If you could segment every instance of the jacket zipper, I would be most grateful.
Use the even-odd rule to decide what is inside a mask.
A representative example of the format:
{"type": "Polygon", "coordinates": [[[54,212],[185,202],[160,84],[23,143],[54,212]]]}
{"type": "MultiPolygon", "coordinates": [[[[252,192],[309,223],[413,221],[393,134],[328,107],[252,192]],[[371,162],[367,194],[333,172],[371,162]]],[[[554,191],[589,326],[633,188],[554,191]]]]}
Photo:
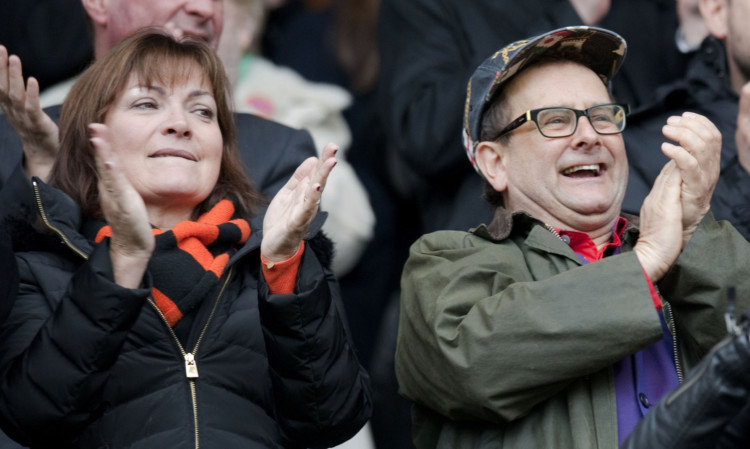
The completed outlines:
{"type": "Polygon", "coordinates": [[[87,254],[71,243],[70,241],[64,233],[50,223],[48,219],[42,203],[37,181],[32,181],[36,204],[42,219],[46,227],[51,230],[60,237],[65,245],[85,260],[89,260],[87,254]]]}
{"type": "Polygon", "coordinates": [[[673,340],[673,355],[677,374],[679,383],[682,384],[684,379],[682,365],[679,357],[677,335],[676,326],[671,308],[668,302],[663,301],[663,308],[667,316],[667,324],[669,329],[672,334],[673,340]]]}
{"type": "Polygon", "coordinates": [[[173,338],[184,360],[186,373],[185,373],[189,383],[193,410],[193,417],[195,444],[195,449],[200,449],[198,418],[197,394],[196,387],[196,380],[199,376],[197,364],[195,357],[204,336],[215,314],[216,309],[232,275],[233,267],[230,267],[229,271],[217,297],[207,320],[193,348],[192,352],[186,352],[179,339],[161,311],[156,304],[151,296],[147,297],[149,302],[162,319],[173,338]]]}
{"type": "Polygon", "coordinates": [[[567,245],[568,245],[568,242],[565,241],[558,231],[551,226],[552,225],[544,224],[544,228],[558,237],[558,239],[567,245]]]}

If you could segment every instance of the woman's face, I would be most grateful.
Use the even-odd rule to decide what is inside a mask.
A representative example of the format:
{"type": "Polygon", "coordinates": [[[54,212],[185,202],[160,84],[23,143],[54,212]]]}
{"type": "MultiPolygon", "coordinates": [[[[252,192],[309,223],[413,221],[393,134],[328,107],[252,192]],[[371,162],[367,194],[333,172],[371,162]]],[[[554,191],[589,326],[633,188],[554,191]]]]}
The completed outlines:
{"type": "Polygon", "coordinates": [[[148,207],[185,208],[192,210],[211,193],[219,177],[223,147],[223,139],[217,117],[217,109],[213,91],[198,64],[190,67],[189,75],[175,81],[172,86],[159,84],[145,85],[133,74],[127,84],[106,115],[105,123],[110,129],[112,149],[117,155],[123,170],[148,207]]]}

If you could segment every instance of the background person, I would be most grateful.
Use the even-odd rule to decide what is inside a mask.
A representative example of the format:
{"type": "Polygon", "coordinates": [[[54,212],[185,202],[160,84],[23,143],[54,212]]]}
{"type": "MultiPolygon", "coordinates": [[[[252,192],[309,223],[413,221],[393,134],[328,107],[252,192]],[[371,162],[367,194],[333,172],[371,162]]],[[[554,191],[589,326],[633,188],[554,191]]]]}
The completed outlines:
{"type": "Polygon", "coordinates": [[[310,132],[319,155],[328,142],[336,142],[339,148],[337,169],[328,180],[328,193],[321,201],[321,209],[329,214],[323,231],[335,241],[334,273],[340,278],[348,273],[357,264],[373,234],[375,218],[366,190],[353,168],[345,159],[351,144],[351,132],[341,112],[351,104],[351,95],[341,87],[326,83],[315,83],[307,80],[290,68],[277,65],[252,50],[265,21],[264,0],[226,0],[224,5],[226,12],[222,38],[219,45],[218,52],[233,83],[232,88],[235,111],[250,113],[296,128],[310,132]]]}

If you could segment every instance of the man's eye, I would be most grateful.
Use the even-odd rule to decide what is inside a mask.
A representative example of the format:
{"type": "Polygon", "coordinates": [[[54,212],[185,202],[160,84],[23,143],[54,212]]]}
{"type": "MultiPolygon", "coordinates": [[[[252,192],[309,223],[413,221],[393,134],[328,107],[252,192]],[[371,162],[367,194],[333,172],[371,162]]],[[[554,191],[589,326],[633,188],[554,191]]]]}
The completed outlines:
{"type": "Polygon", "coordinates": [[[570,118],[568,114],[547,114],[542,119],[542,126],[566,125],[570,122],[570,118]]]}
{"type": "Polygon", "coordinates": [[[592,117],[593,120],[602,122],[613,122],[615,121],[613,115],[609,114],[597,114],[592,117]]]}

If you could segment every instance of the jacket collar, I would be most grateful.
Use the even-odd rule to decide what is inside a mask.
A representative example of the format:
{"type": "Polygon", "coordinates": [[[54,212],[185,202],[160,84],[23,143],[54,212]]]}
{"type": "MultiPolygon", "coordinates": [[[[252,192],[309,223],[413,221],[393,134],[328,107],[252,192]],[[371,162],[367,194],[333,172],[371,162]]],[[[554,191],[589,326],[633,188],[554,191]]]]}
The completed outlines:
{"type": "Polygon", "coordinates": [[[91,242],[80,232],[83,220],[78,206],[72,198],[60,190],[52,187],[35,177],[32,181],[32,185],[37,208],[37,213],[41,220],[37,227],[40,232],[54,234],[61,239],[63,244],[86,259],[93,249],[91,242]]]}
{"type": "MultiPolygon", "coordinates": [[[[486,239],[498,242],[507,239],[514,232],[527,232],[536,225],[546,228],[545,224],[524,212],[512,212],[502,207],[496,207],[492,222],[488,225],[481,225],[471,230],[471,232],[486,239]]],[[[622,217],[627,219],[628,223],[625,232],[636,231],[639,224],[639,216],[624,213],[620,213],[622,217]]]]}
{"type": "Polygon", "coordinates": [[[738,98],[737,94],[732,87],[728,69],[727,57],[725,48],[722,42],[713,36],[708,36],[702,43],[700,47],[692,58],[687,68],[685,79],[690,87],[699,85],[705,88],[698,91],[699,92],[711,93],[709,98],[695,98],[699,102],[703,102],[713,100],[717,97],[726,98],[728,94],[731,98],[738,98]]]}

